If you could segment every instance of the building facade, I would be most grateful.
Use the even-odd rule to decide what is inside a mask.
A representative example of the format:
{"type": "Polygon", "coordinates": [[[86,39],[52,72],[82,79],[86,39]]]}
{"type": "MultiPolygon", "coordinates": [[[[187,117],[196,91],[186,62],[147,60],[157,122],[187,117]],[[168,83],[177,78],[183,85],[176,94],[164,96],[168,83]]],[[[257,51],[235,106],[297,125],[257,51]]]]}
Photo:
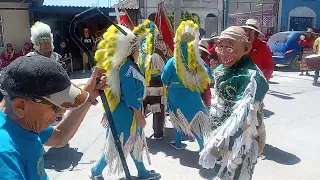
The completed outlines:
{"type": "Polygon", "coordinates": [[[251,18],[256,19],[260,23],[261,31],[265,33],[269,28],[273,33],[277,31],[278,22],[279,2],[278,0],[230,0],[229,9],[229,13],[228,17],[229,19],[229,25],[244,25],[247,19],[251,18]]]}
{"type": "MultiPolygon", "coordinates": [[[[198,17],[199,23],[201,28],[205,30],[207,35],[209,35],[214,32],[218,33],[222,31],[223,27],[223,0],[181,0],[182,4],[181,8],[183,11],[187,11],[193,14],[198,17]]],[[[139,0],[139,4],[141,15],[147,20],[150,16],[154,16],[157,11],[158,4],[163,0],[152,0],[154,1],[146,0],[139,0]]],[[[164,0],[164,5],[168,13],[174,12],[174,0],[164,0]]]]}
{"type": "Polygon", "coordinates": [[[318,15],[320,15],[319,9],[320,7],[320,1],[318,0],[281,0],[280,3],[280,11],[281,16],[280,21],[281,19],[280,27],[284,30],[299,30],[303,31],[310,27],[314,28],[319,29],[320,25],[320,18],[318,18],[318,15]]]}
{"type": "Polygon", "coordinates": [[[21,0],[1,0],[0,3],[0,53],[4,50],[7,43],[11,43],[16,50],[20,50],[24,45],[25,42],[30,42],[30,32],[29,9],[32,5],[40,2],[40,0],[25,0],[24,3],[21,3],[21,0]]]}

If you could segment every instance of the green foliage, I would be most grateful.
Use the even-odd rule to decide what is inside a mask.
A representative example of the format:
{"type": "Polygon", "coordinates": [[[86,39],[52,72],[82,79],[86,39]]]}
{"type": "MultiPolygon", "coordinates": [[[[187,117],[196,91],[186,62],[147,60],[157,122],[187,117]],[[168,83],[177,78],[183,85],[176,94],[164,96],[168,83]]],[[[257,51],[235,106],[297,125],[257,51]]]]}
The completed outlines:
{"type": "MultiPolygon", "coordinates": [[[[196,23],[199,24],[199,20],[197,16],[187,11],[182,11],[181,14],[181,19],[182,21],[191,20],[196,23]]],[[[168,15],[168,16],[172,26],[174,29],[174,12],[168,15]]]]}

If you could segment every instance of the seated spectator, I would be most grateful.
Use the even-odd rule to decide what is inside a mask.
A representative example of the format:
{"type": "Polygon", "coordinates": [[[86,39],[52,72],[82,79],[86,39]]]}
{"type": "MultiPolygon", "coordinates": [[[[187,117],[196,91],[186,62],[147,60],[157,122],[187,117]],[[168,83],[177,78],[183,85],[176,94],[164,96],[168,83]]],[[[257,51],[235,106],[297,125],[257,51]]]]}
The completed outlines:
{"type": "Polygon", "coordinates": [[[24,44],[24,48],[22,48],[20,52],[20,56],[24,56],[28,54],[30,51],[31,53],[31,46],[29,42],[25,42],[24,44]]]}
{"type": "Polygon", "coordinates": [[[5,68],[6,67],[13,61],[18,57],[18,55],[13,48],[12,44],[10,43],[8,43],[6,47],[8,48],[2,52],[0,57],[1,63],[1,68],[5,68]]]}

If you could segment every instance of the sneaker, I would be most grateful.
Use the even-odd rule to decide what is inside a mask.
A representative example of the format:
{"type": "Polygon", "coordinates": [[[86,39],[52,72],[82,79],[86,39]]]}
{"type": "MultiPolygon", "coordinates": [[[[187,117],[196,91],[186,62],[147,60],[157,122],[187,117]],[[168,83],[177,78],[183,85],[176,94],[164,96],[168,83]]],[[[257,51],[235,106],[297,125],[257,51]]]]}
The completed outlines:
{"type": "Polygon", "coordinates": [[[102,175],[94,176],[93,175],[93,169],[91,169],[88,173],[89,178],[92,180],[104,180],[104,177],[102,175]]]}
{"type": "Polygon", "coordinates": [[[157,180],[161,178],[161,176],[158,172],[157,174],[154,170],[151,170],[149,175],[145,176],[138,176],[138,180],[157,180]]]}
{"type": "Polygon", "coordinates": [[[87,72],[84,70],[82,70],[82,74],[85,74],[87,72]]]}
{"type": "Polygon", "coordinates": [[[154,139],[156,140],[160,140],[164,137],[162,136],[154,136],[154,139]]]}
{"type": "Polygon", "coordinates": [[[176,146],[176,142],[174,140],[170,142],[170,146],[178,150],[184,150],[186,146],[185,144],[182,144],[182,146],[176,146]]]}

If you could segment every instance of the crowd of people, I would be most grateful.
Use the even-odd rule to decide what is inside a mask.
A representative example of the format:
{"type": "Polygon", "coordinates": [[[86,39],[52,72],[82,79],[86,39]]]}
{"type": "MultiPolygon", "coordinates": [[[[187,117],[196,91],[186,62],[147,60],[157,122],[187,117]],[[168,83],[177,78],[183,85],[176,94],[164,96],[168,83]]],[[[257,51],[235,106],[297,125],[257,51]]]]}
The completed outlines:
{"type": "Polygon", "coordinates": [[[16,52],[16,51],[11,43],[7,43],[6,45],[6,49],[2,52],[0,56],[1,64],[1,68],[3,68],[7,67],[10,63],[16,59],[21,56],[25,56],[27,54],[31,51],[31,47],[30,43],[26,42],[24,45],[24,47],[19,51],[21,52],[16,52]]]}
{"type": "MultiPolygon", "coordinates": [[[[34,180],[47,179],[43,161],[43,146],[61,147],[65,145],[75,134],[91,106],[97,104],[98,90],[104,90],[125,156],[129,155],[133,158],[138,174],[138,180],[160,179],[161,175],[154,170],[147,170],[144,164],[143,153],[149,153],[144,129],[146,125],[146,114],[149,110],[153,115],[153,138],[159,140],[163,139],[165,119],[167,112],[174,127],[174,136],[169,145],[178,151],[187,147],[181,142],[184,134],[196,140],[199,146],[199,163],[203,168],[214,169],[217,173],[217,179],[240,180],[250,180],[259,156],[263,152],[266,136],[263,120],[263,100],[269,88],[268,82],[272,75],[273,69],[272,56],[268,45],[260,39],[264,36],[259,29],[259,23],[253,19],[249,19],[244,26],[230,26],[218,35],[213,35],[208,39],[200,39],[198,25],[191,21],[182,21],[175,33],[175,47],[173,57],[168,58],[167,51],[161,32],[153,22],[148,20],[131,30],[124,26],[110,26],[100,39],[95,52],[96,67],[93,68],[93,72],[85,87],[81,89],[72,83],[63,67],[56,59],[58,55],[53,51],[51,27],[38,21],[31,29],[31,40],[35,51],[18,58],[4,68],[0,79],[1,89],[4,98],[1,103],[0,122],[0,164],[1,162],[0,175],[4,180],[19,180],[23,179],[34,180]],[[56,126],[51,126],[58,116],[62,119],[56,126]]],[[[104,179],[102,173],[106,167],[109,173],[123,172],[123,170],[106,115],[101,112],[103,118],[102,123],[106,130],[106,137],[102,156],[88,174],[94,180],[104,179]]],[[[89,50],[94,50],[94,40],[86,28],[82,40],[89,50]]],[[[88,59],[87,54],[83,53],[83,58],[88,59]]],[[[89,64],[86,59],[84,66],[89,64]]]]}

